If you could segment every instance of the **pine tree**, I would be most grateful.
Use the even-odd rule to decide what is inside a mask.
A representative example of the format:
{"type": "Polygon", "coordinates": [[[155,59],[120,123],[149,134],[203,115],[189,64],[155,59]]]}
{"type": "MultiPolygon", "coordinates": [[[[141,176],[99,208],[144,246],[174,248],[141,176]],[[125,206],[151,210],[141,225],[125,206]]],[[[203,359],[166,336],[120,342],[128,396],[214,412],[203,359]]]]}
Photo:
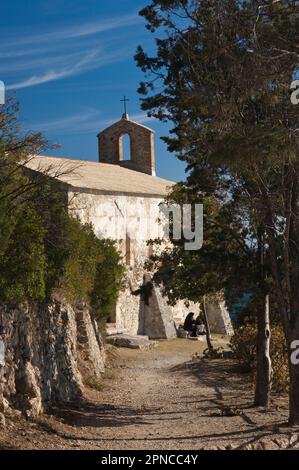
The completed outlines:
{"type": "MultiPolygon", "coordinates": [[[[137,62],[148,78],[138,89],[143,96],[143,108],[160,119],[173,121],[172,138],[165,138],[170,150],[176,152],[179,158],[187,162],[191,175],[188,183],[190,187],[198,182],[200,189],[216,194],[227,182],[226,198],[240,199],[244,210],[244,222],[255,235],[256,245],[262,245],[259,251],[268,250],[276,298],[290,354],[293,341],[299,338],[299,255],[297,243],[299,227],[298,222],[298,184],[299,180],[298,155],[298,113],[290,98],[290,86],[298,70],[298,1],[264,1],[206,0],[154,1],[140,13],[147,20],[148,28],[153,33],[159,32],[156,55],[150,58],[140,46],[136,55],[137,62]]],[[[290,362],[290,422],[299,424],[299,366],[290,362]]],[[[267,325],[267,299],[261,295],[260,299],[262,324],[260,330],[267,325]]]]}

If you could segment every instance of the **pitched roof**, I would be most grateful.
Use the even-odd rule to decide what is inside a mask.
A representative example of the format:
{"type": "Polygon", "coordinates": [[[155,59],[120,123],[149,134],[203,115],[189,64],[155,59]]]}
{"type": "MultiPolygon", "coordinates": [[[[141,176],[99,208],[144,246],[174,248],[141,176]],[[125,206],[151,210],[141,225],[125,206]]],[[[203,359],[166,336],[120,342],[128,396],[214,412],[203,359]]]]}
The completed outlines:
{"type": "Polygon", "coordinates": [[[101,134],[106,132],[107,130],[115,128],[118,128],[124,121],[134,125],[135,126],[140,127],[149,131],[153,134],[155,134],[155,131],[152,129],[144,125],[130,119],[129,118],[128,114],[127,117],[124,117],[123,115],[122,119],[116,122],[111,123],[111,124],[97,135],[98,138],[101,134]]]}
{"type": "Polygon", "coordinates": [[[107,193],[120,193],[150,195],[165,196],[169,188],[175,184],[174,182],[122,167],[116,164],[112,164],[102,163],[57,157],[41,156],[37,155],[32,157],[25,166],[35,171],[43,172],[52,177],[75,188],[80,188],[99,191],[107,193]]]}

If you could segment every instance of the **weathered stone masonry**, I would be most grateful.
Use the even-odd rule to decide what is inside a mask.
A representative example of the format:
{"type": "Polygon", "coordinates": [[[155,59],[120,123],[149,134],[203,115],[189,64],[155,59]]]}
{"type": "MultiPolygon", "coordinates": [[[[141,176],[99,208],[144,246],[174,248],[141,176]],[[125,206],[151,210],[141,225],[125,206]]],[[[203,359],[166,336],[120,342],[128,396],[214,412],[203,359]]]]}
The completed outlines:
{"type": "Polygon", "coordinates": [[[84,392],[84,381],[90,377],[99,378],[104,369],[105,354],[100,335],[86,305],[83,304],[75,308],[61,300],[53,298],[49,304],[43,305],[35,304],[12,308],[0,303],[0,322],[2,327],[0,338],[5,348],[5,356],[4,365],[0,366],[0,413],[8,413],[13,409],[18,409],[29,417],[35,417],[47,407],[53,401],[68,401],[78,399],[84,392]]]}
{"type": "Polygon", "coordinates": [[[155,175],[154,139],[154,134],[153,130],[129,120],[127,115],[124,115],[122,120],[110,126],[98,135],[99,145],[99,161],[103,163],[114,163],[124,167],[151,175],[155,175]],[[122,137],[127,134],[130,138],[131,150],[131,160],[127,161],[123,159],[122,146],[122,137]]]}
{"type": "MultiPolygon", "coordinates": [[[[148,335],[152,338],[171,338],[176,336],[175,325],[182,323],[190,309],[197,313],[200,306],[181,301],[174,307],[170,307],[158,288],[154,285],[152,299],[146,306],[141,295],[133,295],[143,286],[144,276],[150,275],[145,270],[145,264],[151,254],[147,242],[154,237],[149,232],[143,239],[132,237],[132,226],[137,219],[143,218],[145,226],[151,219],[151,210],[154,206],[157,211],[174,182],[155,177],[154,135],[152,130],[130,120],[126,113],[122,119],[101,132],[98,136],[100,162],[82,161],[60,158],[38,156],[30,161],[29,167],[37,172],[53,168],[53,175],[57,174],[57,168],[61,169],[62,177],[53,176],[64,185],[69,212],[83,223],[91,223],[98,237],[117,239],[127,270],[126,289],[120,294],[114,313],[110,319],[113,326],[120,330],[124,329],[130,334],[148,335]],[[130,137],[131,147],[131,160],[124,160],[122,153],[122,139],[127,133],[130,137]],[[120,237],[107,232],[106,228],[111,223],[118,228],[124,223],[124,229],[120,237]],[[126,214],[133,214],[133,219],[127,216],[126,214]],[[75,171],[67,171],[75,166],[75,171]]],[[[212,331],[219,333],[231,333],[231,323],[226,310],[222,308],[210,309],[212,317],[212,331]]]]}

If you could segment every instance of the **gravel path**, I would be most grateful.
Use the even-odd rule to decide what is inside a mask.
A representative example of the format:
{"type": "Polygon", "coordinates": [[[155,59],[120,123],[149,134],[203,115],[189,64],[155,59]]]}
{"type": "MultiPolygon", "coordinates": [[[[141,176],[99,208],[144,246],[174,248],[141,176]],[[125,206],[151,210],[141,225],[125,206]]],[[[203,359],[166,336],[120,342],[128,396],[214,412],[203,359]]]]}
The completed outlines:
{"type": "Polygon", "coordinates": [[[19,418],[10,419],[5,433],[0,434],[0,448],[41,449],[99,449],[103,450],[130,449],[165,449],[178,450],[189,449],[234,448],[256,443],[262,439],[277,439],[278,445],[280,440],[289,440],[295,431],[284,426],[283,422],[287,420],[287,402],[285,397],[275,399],[272,409],[267,413],[262,409],[254,409],[250,407],[253,397],[253,392],[247,376],[239,373],[237,365],[232,360],[206,360],[192,359],[195,353],[202,352],[205,347],[204,343],[185,340],[176,340],[168,342],[161,342],[154,351],[141,351],[111,348],[109,365],[103,385],[99,391],[88,389],[86,401],[70,404],[53,409],[51,415],[43,416],[38,423],[29,423],[19,418]]]}

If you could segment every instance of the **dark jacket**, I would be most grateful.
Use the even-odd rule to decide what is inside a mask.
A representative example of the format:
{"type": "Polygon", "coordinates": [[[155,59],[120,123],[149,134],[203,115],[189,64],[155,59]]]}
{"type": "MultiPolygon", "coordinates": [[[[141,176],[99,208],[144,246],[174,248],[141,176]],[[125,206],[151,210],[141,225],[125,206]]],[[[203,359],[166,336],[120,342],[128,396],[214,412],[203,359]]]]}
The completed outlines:
{"type": "Polygon", "coordinates": [[[192,331],[194,323],[194,319],[192,315],[188,314],[185,320],[184,325],[184,330],[188,331],[192,331]]]}

